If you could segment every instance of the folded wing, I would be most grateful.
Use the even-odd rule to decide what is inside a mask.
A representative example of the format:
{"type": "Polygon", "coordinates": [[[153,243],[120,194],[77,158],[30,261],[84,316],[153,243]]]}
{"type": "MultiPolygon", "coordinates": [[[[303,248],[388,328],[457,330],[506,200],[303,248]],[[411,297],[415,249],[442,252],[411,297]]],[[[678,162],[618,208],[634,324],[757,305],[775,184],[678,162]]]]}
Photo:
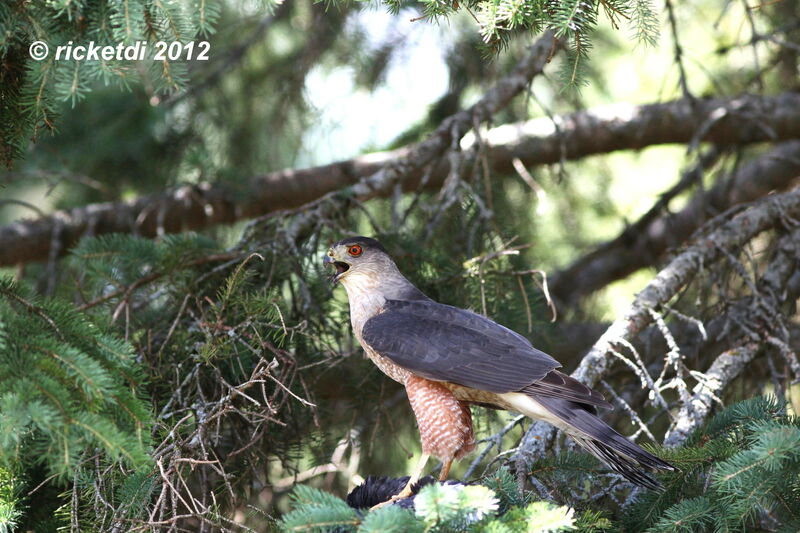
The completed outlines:
{"type": "Polygon", "coordinates": [[[522,336],[476,313],[430,301],[409,301],[391,300],[386,302],[384,312],[368,320],[362,331],[362,340],[378,353],[418,375],[436,381],[445,381],[476,389],[499,393],[520,391],[543,378],[560,365],[555,359],[536,349],[522,336]]]}

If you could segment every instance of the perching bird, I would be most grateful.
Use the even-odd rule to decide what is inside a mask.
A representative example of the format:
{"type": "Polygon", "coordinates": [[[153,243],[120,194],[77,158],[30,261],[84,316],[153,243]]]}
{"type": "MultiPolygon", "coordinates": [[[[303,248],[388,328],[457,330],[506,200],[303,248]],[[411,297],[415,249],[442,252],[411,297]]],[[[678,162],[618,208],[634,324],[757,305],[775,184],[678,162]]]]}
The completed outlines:
{"type": "Polygon", "coordinates": [[[431,454],[443,461],[440,480],[446,480],[453,460],[462,458],[475,447],[470,406],[476,404],[519,412],[534,419],[547,421],[568,434],[579,444],[629,481],[648,488],[656,488],[659,484],[645,471],[676,470],[673,466],[626,439],[596,416],[596,407],[612,408],[602,395],[556,369],[561,366],[555,359],[533,347],[526,338],[480,314],[432,301],[403,276],[383,246],[376,240],[365,237],[351,237],[333,244],[323,262],[336,268],[331,280],[343,284],[348,296],[353,330],[368,357],[387,375],[405,386],[420,432],[423,453],[419,463],[405,487],[394,499],[409,496],[431,454]]]}

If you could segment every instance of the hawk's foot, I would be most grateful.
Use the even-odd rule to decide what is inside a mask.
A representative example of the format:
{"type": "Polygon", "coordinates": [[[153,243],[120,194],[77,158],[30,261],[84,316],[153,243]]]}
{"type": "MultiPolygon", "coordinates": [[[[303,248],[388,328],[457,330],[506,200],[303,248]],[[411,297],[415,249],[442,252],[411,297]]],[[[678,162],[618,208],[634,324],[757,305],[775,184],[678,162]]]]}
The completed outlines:
{"type": "Polygon", "coordinates": [[[395,502],[412,496],[413,494],[412,488],[413,484],[409,483],[398,493],[393,496],[387,500],[376,505],[370,508],[370,510],[375,510],[385,506],[390,505],[395,502]]]}

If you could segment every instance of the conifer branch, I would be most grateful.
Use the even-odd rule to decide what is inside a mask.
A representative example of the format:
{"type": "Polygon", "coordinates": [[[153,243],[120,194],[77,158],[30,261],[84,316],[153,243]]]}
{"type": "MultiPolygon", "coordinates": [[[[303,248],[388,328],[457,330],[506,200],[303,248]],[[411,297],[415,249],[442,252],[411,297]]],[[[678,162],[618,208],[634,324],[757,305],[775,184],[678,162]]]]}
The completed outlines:
{"type": "Polygon", "coordinates": [[[287,10],[283,8],[279,14],[269,14],[262,18],[248,37],[235,45],[232,49],[227,51],[224,58],[218,62],[219,64],[201,80],[191,85],[182,92],[176,94],[166,100],[165,104],[170,107],[187,98],[195,96],[216,85],[225,73],[239,65],[249,50],[262,39],[267,31],[272,25],[275,19],[284,17],[287,10]]]}
{"type": "MultiPolygon", "coordinates": [[[[83,311],[124,295],[123,302],[128,300],[133,292],[139,288],[163,277],[168,273],[161,271],[156,271],[140,278],[129,285],[107,293],[102,296],[85,303],[77,307],[78,311],[83,311]]],[[[184,267],[189,268],[213,262],[228,261],[238,258],[241,255],[237,253],[220,253],[201,257],[197,259],[185,263],[184,267]]]]}
{"type": "MultiPolygon", "coordinates": [[[[577,368],[571,375],[586,385],[593,386],[608,373],[614,360],[609,353],[619,342],[630,342],[654,320],[651,310],[660,310],[685,287],[701,269],[705,269],[727,255],[736,253],[755,236],[768,229],[785,225],[795,217],[800,217],[800,188],[765,198],[723,223],[725,215],[708,223],[706,232],[693,236],[693,244],[674,258],[635,298],[630,306],[606,331],[583,358],[577,368]]],[[[519,447],[516,460],[526,465],[538,457],[542,457],[555,435],[555,429],[547,423],[535,422],[529,429],[519,447]]]]}
{"type": "Polygon", "coordinates": [[[27,300],[15,290],[10,290],[13,288],[17,288],[13,285],[8,285],[0,284],[0,294],[6,298],[14,301],[21,305],[29,312],[38,316],[48,324],[61,340],[63,340],[64,336],[60,329],[53,319],[40,307],[32,303],[27,300]]]}
{"type": "Polygon", "coordinates": [[[785,403],[772,396],[760,396],[739,402],[725,409],[691,435],[681,447],[659,450],[661,454],[680,468],[680,472],[664,476],[665,491],[640,493],[633,504],[628,506],[622,519],[622,529],[629,531],[644,531],[662,533],[684,531],[738,531],[787,529],[795,531],[800,523],[797,510],[800,505],[796,487],[800,465],[800,453],[796,444],[800,438],[800,426],[796,417],[786,414],[785,403]]]}
{"type": "Polygon", "coordinates": [[[625,228],[617,237],[602,244],[552,276],[551,292],[561,306],[571,306],[584,297],[616,280],[623,279],[637,270],[653,264],[666,253],[669,248],[678,246],[708,219],[737,205],[756,200],[774,190],[784,190],[792,184],[800,173],[800,141],[791,141],[777,145],[775,149],[737,169],[724,179],[718,179],[710,190],[699,190],[682,210],[672,213],[668,209],[669,201],[688,186],[698,182],[706,169],[716,160],[719,152],[715,149],[701,158],[695,167],[686,172],[678,184],[659,198],[651,209],[637,221],[625,228]]]}
{"type": "MultiPolygon", "coordinates": [[[[334,191],[325,195],[304,207],[294,219],[288,232],[290,243],[307,233],[330,214],[345,208],[352,199],[362,202],[376,197],[390,195],[396,186],[407,187],[415,176],[421,176],[423,172],[431,172],[450,158],[453,170],[462,158],[460,151],[461,140],[472,129],[489,120],[499,111],[507,106],[515,96],[528,88],[534,77],[542,73],[556,51],[563,46],[550,29],[542,35],[509,75],[502,78],[475,104],[446,118],[426,139],[407,148],[402,156],[386,164],[374,173],[364,177],[344,192],[334,191]]],[[[452,168],[444,173],[442,181],[450,179],[453,173],[452,168]]]]}
{"type": "MultiPolygon", "coordinates": [[[[62,223],[61,250],[66,251],[83,236],[110,233],[129,233],[149,237],[230,223],[312,203],[332,192],[348,188],[362,199],[389,195],[392,188],[386,184],[396,181],[404,191],[416,191],[428,170],[426,189],[439,188],[449,173],[448,158],[439,156],[452,144],[453,130],[462,135],[473,125],[473,115],[485,120],[513,97],[513,90],[524,90],[526,76],[519,71],[479,103],[447,120],[423,143],[388,152],[375,153],[316,167],[278,171],[253,178],[243,191],[236,191],[224,185],[207,183],[182,187],[124,202],[99,203],[55,213],[38,219],[21,221],[0,227],[0,267],[47,259],[52,244],[53,227],[62,223]]],[[[800,138],[800,95],[787,93],[774,97],[748,96],[690,102],[685,100],[638,106],[626,105],[583,111],[555,118],[558,129],[550,119],[541,119],[495,128],[482,136],[486,145],[484,154],[494,171],[513,175],[515,158],[530,167],[621,150],[639,149],[657,144],[713,142],[721,147],[800,138]]],[[[530,58],[525,68],[541,67],[548,60],[553,39],[536,46],[538,64],[530,58]]],[[[469,151],[464,151],[462,166],[471,164],[469,151]]]]}

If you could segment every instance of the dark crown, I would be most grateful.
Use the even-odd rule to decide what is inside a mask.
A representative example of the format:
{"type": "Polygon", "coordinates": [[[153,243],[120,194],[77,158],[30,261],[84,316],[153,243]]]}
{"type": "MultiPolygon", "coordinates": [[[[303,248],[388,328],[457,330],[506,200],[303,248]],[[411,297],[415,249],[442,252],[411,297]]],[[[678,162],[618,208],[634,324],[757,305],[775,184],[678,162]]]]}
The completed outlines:
{"type": "Polygon", "coordinates": [[[348,246],[357,244],[367,248],[377,249],[388,255],[387,251],[380,242],[374,239],[368,237],[362,236],[353,236],[341,240],[334,245],[335,246],[341,245],[348,246]]]}

